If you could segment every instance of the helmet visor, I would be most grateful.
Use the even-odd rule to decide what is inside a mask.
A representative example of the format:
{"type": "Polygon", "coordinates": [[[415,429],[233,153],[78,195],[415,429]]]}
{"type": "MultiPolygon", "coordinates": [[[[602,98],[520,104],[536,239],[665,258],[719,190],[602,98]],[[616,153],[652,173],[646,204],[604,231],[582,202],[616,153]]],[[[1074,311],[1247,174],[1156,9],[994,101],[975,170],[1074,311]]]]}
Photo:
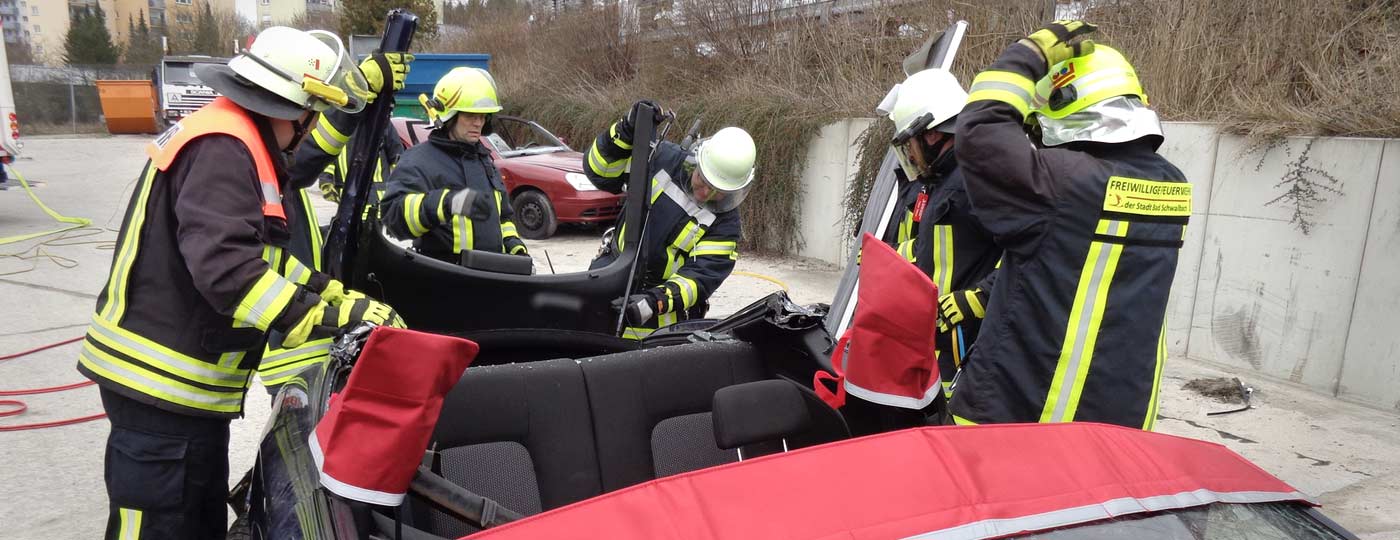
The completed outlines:
{"type": "Polygon", "coordinates": [[[892,148],[898,160],[899,165],[904,172],[907,179],[911,181],[920,177],[921,173],[920,169],[915,165],[910,155],[909,148],[916,141],[913,139],[909,139],[900,144],[893,145],[892,148]]]}
{"type": "Polygon", "coordinates": [[[734,210],[745,200],[753,184],[752,182],[748,182],[741,188],[730,190],[725,190],[718,187],[707,178],[700,168],[696,167],[691,177],[689,189],[692,199],[706,209],[715,213],[722,213],[734,210]]]}
{"type": "Polygon", "coordinates": [[[313,97],[311,105],[314,110],[324,111],[333,107],[342,111],[353,114],[362,111],[373,97],[373,93],[363,75],[347,54],[340,40],[335,34],[318,29],[306,32],[322,42],[335,52],[335,64],[329,72],[325,80],[320,80],[310,74],[304,75],[301,83],[304,89],[313,97]]]}

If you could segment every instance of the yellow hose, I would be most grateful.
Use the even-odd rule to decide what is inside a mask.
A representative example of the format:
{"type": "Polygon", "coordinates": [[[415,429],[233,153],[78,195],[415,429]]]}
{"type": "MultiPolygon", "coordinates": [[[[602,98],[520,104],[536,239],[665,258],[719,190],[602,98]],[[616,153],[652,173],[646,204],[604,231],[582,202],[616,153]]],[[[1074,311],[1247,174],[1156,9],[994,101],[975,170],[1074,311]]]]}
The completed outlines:
{"type": "Polygon", "coordinates": [[[790,292],[789,287],[783,282],[773,277],[752,272],[742,271],[735,271],[731,274],[750,277],[770,282],[775,284],[782,288],[786,292],[790,292]]]}
{"type": "Polygon", "coordinates": [[[92,220],[84,218],[69,217],[58,213],[42,202],[33,191],[23,176],[14,166],[8,166],[8,170],[12,176],[16,178],[30,198],[49,216],[58,222],[70,224],[70,226],[48,231],[5,237],[0,237],[0,245],[9,244],[89,226],[92,220]]]}

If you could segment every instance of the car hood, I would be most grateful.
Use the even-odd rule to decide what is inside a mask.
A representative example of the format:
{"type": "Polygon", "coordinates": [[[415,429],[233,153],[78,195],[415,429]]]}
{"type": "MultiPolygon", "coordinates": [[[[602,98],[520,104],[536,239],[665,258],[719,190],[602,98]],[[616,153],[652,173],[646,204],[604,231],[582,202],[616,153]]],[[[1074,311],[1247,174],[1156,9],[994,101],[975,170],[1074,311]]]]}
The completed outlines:
{"type": "Polygon", "coordinates": [[[583,154],[575,151],[564,151],[545,154],[533,155],[521,155],[502,159],[505,162],[511,164],[523,164],[549,168],[569,172],[583,172],[582,165],[583,154]]]}

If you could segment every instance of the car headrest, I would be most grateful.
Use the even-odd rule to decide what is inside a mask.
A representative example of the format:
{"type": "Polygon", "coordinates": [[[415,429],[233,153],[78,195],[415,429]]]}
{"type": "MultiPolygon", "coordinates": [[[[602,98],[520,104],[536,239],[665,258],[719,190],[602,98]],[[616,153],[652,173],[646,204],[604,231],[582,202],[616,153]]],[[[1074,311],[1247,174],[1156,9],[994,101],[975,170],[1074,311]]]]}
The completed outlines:
{"type": "Polygon", "coordinates": [[[715,392],[712,405],[715,439],[719,448],[727,450],[763,442],[775,441],[796,435],[809,429],[812,421],[802,395],[794,383],[784,380],[764,380],[725,387],[715,392]]]}

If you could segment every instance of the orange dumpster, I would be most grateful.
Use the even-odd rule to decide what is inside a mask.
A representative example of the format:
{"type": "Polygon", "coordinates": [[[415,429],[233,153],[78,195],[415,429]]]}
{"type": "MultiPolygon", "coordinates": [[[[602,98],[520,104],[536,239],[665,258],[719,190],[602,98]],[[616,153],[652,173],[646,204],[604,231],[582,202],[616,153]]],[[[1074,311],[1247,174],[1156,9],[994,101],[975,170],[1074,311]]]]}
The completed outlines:
{"type": "Polygon", "coordinates": [[[101,105],[109,132],[113,134],[157,133],[156,112],[157,102],[154,88],[150,80],[97,80],[96,84],[98,89],[101,105]]]}

